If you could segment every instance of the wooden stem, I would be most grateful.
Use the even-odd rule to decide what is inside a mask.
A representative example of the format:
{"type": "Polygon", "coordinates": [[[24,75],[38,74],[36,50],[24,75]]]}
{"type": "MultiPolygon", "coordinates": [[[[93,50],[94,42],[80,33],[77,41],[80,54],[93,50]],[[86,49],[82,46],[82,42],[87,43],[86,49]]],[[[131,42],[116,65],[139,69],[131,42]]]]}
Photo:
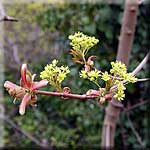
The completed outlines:
{"type": "MultiPolygon", "coordinates": [[[[121,61],[127,65],[128,67],[130,53],[131,53],[132,44],[134,39],[134,35],[136,23],[138,8],[139,3],[138,0],[126,0],[125,2],[125,6],[122,23],[121,32],[119,40],[118,50],[117,55],[117,60],[121,61]]],[[[107,149],[114,148],[114,138],[117,120],[119,116],[121,110],[123,106],[120,102],[115,99],[113,99],[111,103],[110,102],[106,109],[105,114],[102,132],[102,141],[101,146],[103,149],[107,149]],[[108,129],[109,127],[109,131],[108,129]]]]}

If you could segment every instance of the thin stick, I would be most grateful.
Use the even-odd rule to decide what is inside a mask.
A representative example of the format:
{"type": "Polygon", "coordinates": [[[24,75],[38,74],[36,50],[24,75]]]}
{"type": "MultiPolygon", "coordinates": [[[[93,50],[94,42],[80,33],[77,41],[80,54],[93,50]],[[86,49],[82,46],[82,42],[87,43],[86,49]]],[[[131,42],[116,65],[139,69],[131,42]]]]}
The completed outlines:
{"type": "Polygon", "coordinates": [[[34,143],[39,146],[43,148],[47,148],[49,146],[45,145],[38,140],[30,134],[25,131],[18,126],[6,116],[5,117],[1,116],[0,117],[0,118],[7,122],[9,124],[14,128],[19,131],[21,132],[19,133],[21,133],[26,137],[32,141],[34,143]]]}
{"type": "Polygon", "coordinates": [[[143,101],[138,103],[128,108],[124,109],[124,112],[128,112],[133,110],[134,109],[143,105],[149,102],[149,100],[145,100],[143,101]]]}
{"type": "Polygon", "coordinates": [[[77,94],[70,94],[64,93],[54,92],[46,91],[36,90],[35,93],[38,94],[47,95],[61,97],[66,98],[77,99],[82,100],[93,99],[97,97],[98,96],[91,95],[93,96],[84,95],[86,94],[81,95],[77,94]]]}
{"type": "Polygon", "coordinates": [[[142,140],[140,136],[136,130],[130,118],[128,113],[125,114],[127,114],[127,118],[132,131],[134,134],[137,140],[143,149],[144,147],[145,149],[145,144],[142,140]]]}
{"type": "Polygon", "coordinates": [[[150,78],[145,78],[141,79],[136,80],[139,82],[150,81],[150,78]]]}
{"type": "Polygon", "coordinates": [[[0,18],[0,22],[5,21],[10,21],[17,22],[19,20],[15,18],[7,15],[5,12],[4,8],[1,2],[0,3],[0,16],[3,16],[0,18]]]}
{"type": "Polygon", "coordinates": [[[147,53],[147,54],[139,65],[133,70],[132,74],[135,75],[140,71],[147,62],[149,58],[150,54],[150,52],[147,53]]]}

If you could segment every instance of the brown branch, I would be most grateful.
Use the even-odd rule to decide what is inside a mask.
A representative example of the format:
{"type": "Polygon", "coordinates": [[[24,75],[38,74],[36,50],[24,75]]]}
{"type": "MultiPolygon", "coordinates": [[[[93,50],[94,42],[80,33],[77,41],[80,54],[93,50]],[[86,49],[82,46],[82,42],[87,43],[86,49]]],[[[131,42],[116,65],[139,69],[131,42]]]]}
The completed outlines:
{"type": "Polygon", "coordinates": [[[36,90],[35,93],[38,94],[47,95],[51,96],[55,96],[64,98],[77,99],[82,100],[93,99],[97,97],[98,96],[93,96],[95,95],[91,96],[87,95],[83,94],[84,95],[74,94],[70,94],[64,93],[54,92],[46,91],[36,90]]]}
{"type": "Polygon", "coordinates": [[[4,17],[0,19],[0,22],[5,21],[18,22],[19,20],[13,17],[7,16],[2,16],[4,17]]]}
{"type": "Polygon", "coordinates": [[[145,0],[139,0],[139,4],[142,4],[147,1],[145,0]]]}
{"type": "Polygon", "coordinates": [[[128,112],[133,110],[134,109],[143,105],[149,102],[149,100],[145,100],[143,101],[138,103],[130,107],[123,110],[124,112],[128,112]]]}
{"type": "Polygon", "coordinates": [[[133,70],[132,74],[135,75],[140,71],[147,62],[148,61],[150,56],[150,52],[147,53],[147,54],[138,66],[133,70]]]}
{"type": "MultiPolygon", "coordinates": [[[[117,60],[121,61],[122,62],[128,66],[130,53],[131,53],[132,45],[133,43],[135,30],[137,17],[138,9],[138,4],[139,6],[138,0],[126,0],[125,3],[125,8],[124,10],[122,24],[121,31],[119,39],[119,42],[117,56],[117,60]]],[[[114,139],[116,127],[117,120],[119,116],[120,110],[121,112],[121,107],[117,107],[121,105],[121,104],[122,103],[115,99],[112,99],[112,103],[109,103],[109,104],[106,109],[105,114],[102,132],[102,142],[101,144],[102,148],[114,148],[114,139]],[[111,129],[109,133],[111,135],[107,136],[111,138],[107,138],[106,135],[108,134],[106,129],[109,127],[111,127],[111,129]],[[106,146],[106,142],[110,144],[106,146]],[[106,141],[109,140],[109,142],[106,141]]]]}
{"type": "Polygon", "coordinates": [[[39,146],[43,148],[49,148],[47,147],[49,146],[45,145],[38,140],[30,134],[25,131],[22,129],[11,120],[10,121],[9,117],[5,116],[1,116],[0,114],[0,119],[4,120],[6,122],[21,133],[26,137],[32,141],[34,143],[39,146]]]}
{"type": "Polygon", "coordinates": [[[122,146],[123,144],[122,149],[122,150],[126,150],[127,149],[126,140],[127,138],[124,127],[123,115],[124,117],[123,112],[121,112],[120,115],[120,132],[122,140],[122,146]]]}
{"type": "Polygon", "coordinates": [[[3,6],[1,2],[0,3],[0,13],[1,19],[0,17],[0,22],[5,21],[10,21],[17,22],[19,20],[15,18],[10,16],[6,15],[6,13],[3,6]]]}
{"type": "Polygon", "coordinates": [[[136,130],[132,122],[128,113],[126,113],[129,125],[130,125],[132,131],[136,138],[138,142],[141,146],[144,150],[146,148],[145,145],[145,144],[142,140],[142,139],[136,130]]]}
{"type": "Polygon", "coordinates": [[[141,82],[150,81],[150,78],[145,78],[141,79],[138,79],[137,82],[141,82]]]}

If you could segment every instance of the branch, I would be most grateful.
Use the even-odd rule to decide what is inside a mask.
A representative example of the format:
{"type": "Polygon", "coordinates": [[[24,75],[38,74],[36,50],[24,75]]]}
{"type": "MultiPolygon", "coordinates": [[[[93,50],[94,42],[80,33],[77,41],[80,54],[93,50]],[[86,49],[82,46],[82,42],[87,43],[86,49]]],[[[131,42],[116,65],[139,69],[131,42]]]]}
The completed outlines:
{"type": "Polygon", "coordinates": [[[150,78],[145,78],[141,79],[138,79],[137,82],[139,82],[150,81],[150,78]]]}
{"type": "Polygon", "coordinates": [[[145,0],[139,0],[139,5],[147,1],[145,0]]]}
{"type": "Polygon", "coordinates": [[[128,121],[132,131],[134,134],[137,140],[143,149],[144,147],[145,149],[145,144],[142,140],[140,136],[136,130],[130,118],[128,113],[126,113],[128,121]]]}
{"type": "Polygon", "coordinates": [[[123,118],[124,116],[122,111],[120,114],[120,132],[122,140],[122,146],[123,144],[122,149],[122,150],[126,150],[127,149],[127,145],[126,142],[127,138],[126,133],[124,127],[124,119],[123,118]]]}
{"type": "Polygon", "coordinates": [[[63,93],[55,92],[45,91],[37,90],[35,91],[37,95],[38,94],[45,95],[54,96],[66,98],[75,99],[84,100],[97,98],[98,97],[93,95],[91,96],[87,95],[83,94],[84,95],[75,94],[71,94],[63,93]]]}
{"type": "Polygon", "coordinates": [[[145,100],[143,101],[138,103],[130,107],[123,110],[124,112],[128,112],[131,111],[136,108],[145,104],[149,102],[149,100],[145,100]]]}
{"type": "Polygon", "coordinates": [[[26,137],[29,139],[34,143],[39,146],[43,148],[48,148],[48,146],[42,143],[30,134],[25,131],[18,126],[6,116],[4,117],[0,115],[0,119],[4,120],[5,121],[9,124],[14,128],[24,135],[26,137]]]}
{"type": "Polygon", "coordinates": [[[4,17],[0,19],[0,22],[5,21],[18,22],[20,20],[13,18],[15,17],[6,16],[2,16],[4,17]]]}
{"type": "Polygon", "coordinates": [[[150,52],[147,53],[147,54],[139,65],[133,70],[132,74],[135,75],[140,71],[147,62],[149,58],[150,54],[150,52]]]}
{"type": "MultiPolygon", "coordinates": [[[[138,0],[126,0],[125,2],[125,6],[124,10],[122,23],[120,36],[119,38],[119,42],[117,54],[117,60],[121,61],[122,62],[128,66],[129,60],[129,58],[131,51],[133,43],[135,30],[137,18],[138,6],[139,5],[138,0]]],[[[118,105],[122,105],[120,104],[122,103],[115,99],[112,99],[112,103],[109,103],[109,104],[106,109],[103,126],[102,133],[102,142],[101,144],[104,149],[113,149],[114,147],[114,138],[116,129],[116,125],[118,117],[122,107],[118,107],[118,105]],[[107,128],[107,127],[111,127],[111,131],[108,133],[107,128]],[[105,137],[106,134],[110,134],[109,138],[105,137]],[[109,145],[110,146],[106,145],[106,143],[109,139],[109,145]],[[112,114],[111,116],[109,115],[112,114]]]]}
{"type": "Polygon", "coordinates": [[[5,11],[1,2],[0,3],[0,15],[1,13],[0,17],[1,15],[0,22],[5,21],[10,21],[17,22],[19,20],[17,19],[16,19],[13,17],[6,15],[5,11]]]}

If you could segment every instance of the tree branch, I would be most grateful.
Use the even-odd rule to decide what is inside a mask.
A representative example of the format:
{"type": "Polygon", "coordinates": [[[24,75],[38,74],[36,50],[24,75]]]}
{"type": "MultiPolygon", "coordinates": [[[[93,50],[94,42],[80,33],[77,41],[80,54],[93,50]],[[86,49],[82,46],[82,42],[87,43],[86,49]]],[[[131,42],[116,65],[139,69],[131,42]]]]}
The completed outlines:
{"type": "Polygon", "coordinates": [[[150,81],[150,78],[145,78],[141,79],[138,79],[137,82],[141,82],[150,81]]]}
{"type": "Polygon", "coordinates": [[[133,110],[134,109],[143,105],[149,102],[149,100],[145,100],[143,101],[138,103],[130,107],[123,110],[124,112],[128,112],[133,110]]]}
{"type": "Polygon", "coordinates": [[[133,70],[132,74],[135,75],[140,71],[147,62],[148,61],[150,56],[150,52],[147,53],[147,54],[138,66],[133,70]]]}
{"type": "Polygon", "coordinates": [[[142,140],[140,136],[134,127],[133,123],[132,122],[128,113],[126,113],[128,121],[132,131],[134,134],[138,142],[144,150],[146,148],[145,145],[145,144],[142,140]]]}
{"type": "MultiPolygon", "coordinates": [[[[134,38],[135,29],[136,25],[138,10],[138,4],[139,6],[138,0],[126,0],[125,3],[125,8],[124,10],[122,23],[120,36],[119,38],[119,42],[117,56],[117,60],[121,61],[122,62],[128,66],[130,53],[131,53],[132,46],[134,38]]],[[[105,114],[102,132],[102,142],[101,144],[102,148],[107,149],[114,148],[114,139],[116,127],[117,120],[122,107],[122,103],[115,99],[112,99],[112,103],[109,103],[109,104],[106,109],[105,114]],[[109,127],[111,127],[111,131],[108,133],[107,132],[109,131],[105,130],[109,127]],[[111,138],[108,138],[104,135],[108,135],[106,134],[110,134],[109,137],[111,138]],[[110,144],[106,146],[106,142],[110,144]],[[109,142],[106,141],[109,140],[109,142]]]]}
{"type": "Polygon", "coordinates": [[[54,92],[46,91],[36,90],[36,92],[35,90],[36,94],[47,95],[61,97],[66,98],[77,99],[82,100],[93,99],[97,97],[97,96],[92,95],[92,96],[87,95],[83,94],[84,95],[74,94],[68,94],[64,93],[54,92]]]}
{"type": "Polygon", "coordinates": [[[10,16],[6,15],[4,8],[1,2],[0,3],[0,22],[5,21],[10,21],[17,22],[19,20],[15,18],[10,16]]]}
{"type": "Polygon", "coordinates": [[[21,133],[26,137],[32,141],[34,143],[39,146],[43,148],[48,148],[48,146],[42,143],[30,134],[25,131],[18,126],[6,116],[1,116],[0,114],[0,119],[4,120],[6,122],[21,133]]]}

